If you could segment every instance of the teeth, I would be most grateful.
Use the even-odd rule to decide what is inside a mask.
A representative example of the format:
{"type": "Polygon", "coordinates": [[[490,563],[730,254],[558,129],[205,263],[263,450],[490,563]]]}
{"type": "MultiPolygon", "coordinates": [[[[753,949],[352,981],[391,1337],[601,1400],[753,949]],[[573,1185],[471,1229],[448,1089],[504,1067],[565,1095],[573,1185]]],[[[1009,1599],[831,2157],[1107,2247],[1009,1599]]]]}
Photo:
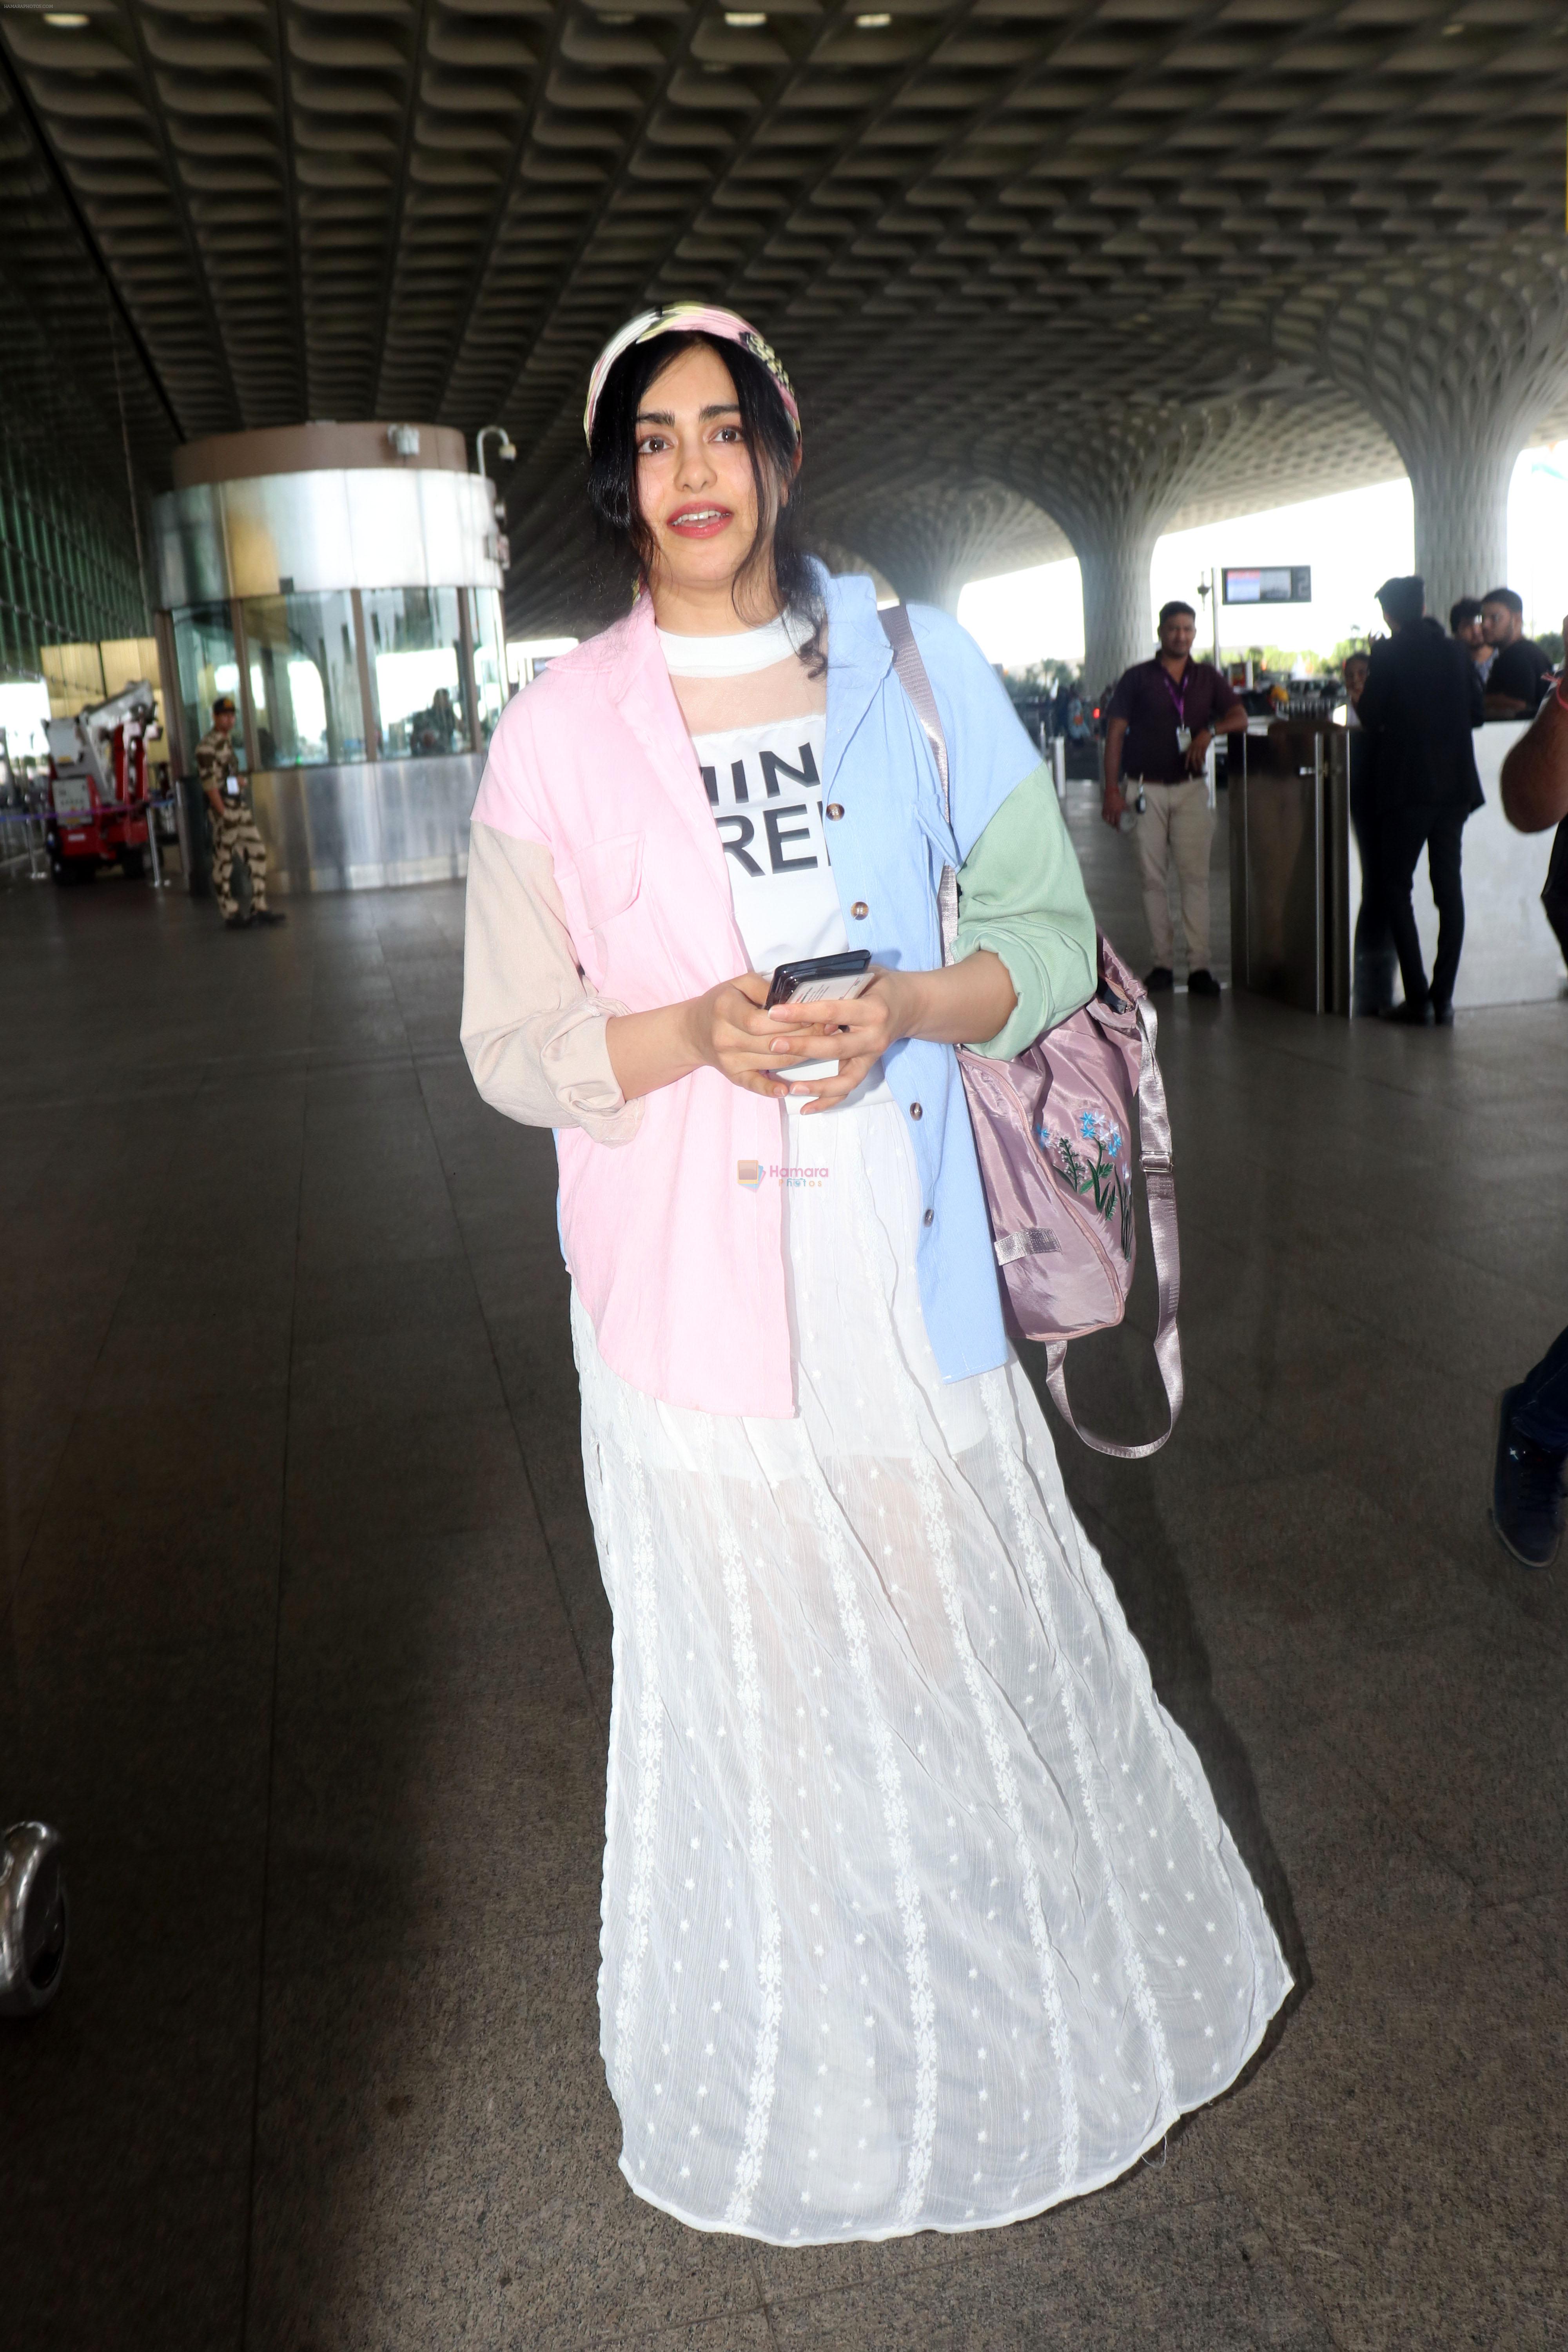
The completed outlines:
{"type": "Polygon", "coordinates": [[[724,510],[717,509],[704,509],[685,512],[674,520],[679,523],[704,522],[708,520],[720,519],[724,510]]]}

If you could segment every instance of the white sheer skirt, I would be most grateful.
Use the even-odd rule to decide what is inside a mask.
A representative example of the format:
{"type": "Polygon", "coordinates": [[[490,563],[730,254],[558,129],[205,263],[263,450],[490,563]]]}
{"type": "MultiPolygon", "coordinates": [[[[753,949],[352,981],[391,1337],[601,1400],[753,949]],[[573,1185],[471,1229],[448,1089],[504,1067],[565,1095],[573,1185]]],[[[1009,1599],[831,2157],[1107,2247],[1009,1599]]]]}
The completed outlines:
{"type": "Polygon", "coordinates": [[[599,1990],[602,2052],[625,2133],[621,2166],[636,2192],[693,2226],[794,2244],[998,2225],[1108,2182],[1237,2074],[1291,1985],[1275,1935],[1188,1741],[1160,1706],[1110,1582],[1068,1507],[1048,1429],[1019,1366],[944,1385],[926,1339],[914,1263],[921,1200],[902,1113],[889,1099],[790,1123],[791,1158],[823,1172],[787,1186],[785,1226],[799,1417],[788,1422],[714,1416],[661,1404],[607,1370],[574,1301],[587,1486],[615,1630],[599,1990]]]}

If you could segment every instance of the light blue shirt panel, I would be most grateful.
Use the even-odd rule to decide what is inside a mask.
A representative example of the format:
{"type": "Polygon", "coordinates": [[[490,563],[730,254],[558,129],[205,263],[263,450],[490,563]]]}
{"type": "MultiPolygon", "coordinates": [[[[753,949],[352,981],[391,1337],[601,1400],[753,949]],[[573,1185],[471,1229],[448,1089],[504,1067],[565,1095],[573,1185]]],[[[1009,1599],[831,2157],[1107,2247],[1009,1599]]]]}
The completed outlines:
{"type": "MultiPolygon", "coordinates": [[[[935,694],[948,751],[952,821],[943,820],[939,777],[924,732],[895,675],[869,580],[851,577],[823,581],[829,615],[825,801],[844,807],[832,833],[833,866],[850,942],[892,968],[931,969],[942,961],[936,892],[943,863],[959,868],[992,816],[1040,759],[994,672],[966,630],[934,607],[910,607],[914,633],[935,694]]],[[[927,1332],[943,1379],[957,1380],[1004,1363],[1007,1351],[992,1236],[962,1079],[952,1046],[908,1038],[890,1049],[884,1065],[887,1083],[908,1119],[924,1210],[932,1215],[919,1235],[917,1264],[927,1332]]]]}

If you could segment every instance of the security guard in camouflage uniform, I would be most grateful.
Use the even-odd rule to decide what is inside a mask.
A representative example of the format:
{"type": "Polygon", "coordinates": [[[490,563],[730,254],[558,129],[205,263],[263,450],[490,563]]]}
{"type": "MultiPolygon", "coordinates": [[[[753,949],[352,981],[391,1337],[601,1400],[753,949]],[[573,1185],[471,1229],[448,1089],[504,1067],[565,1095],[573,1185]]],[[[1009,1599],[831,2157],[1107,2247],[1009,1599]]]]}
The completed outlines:
{"type": "Polygon", "coordinates": [[[266,898],[266,850],[254,819],[248,783],[241,774],[231,739],[236,720],[236,705],[226,694],[214,701],[212,727],[196,748],[197,778],[208,804],[215,893],[226,927],[238,929],[252,921],[276,926],[288,919],[282,912],[268,908],[266,898]],[[232,874],[235,858],[243,858],[249,871],[252,890],[248,912],[242,912],[234,894],[232,874]]]}

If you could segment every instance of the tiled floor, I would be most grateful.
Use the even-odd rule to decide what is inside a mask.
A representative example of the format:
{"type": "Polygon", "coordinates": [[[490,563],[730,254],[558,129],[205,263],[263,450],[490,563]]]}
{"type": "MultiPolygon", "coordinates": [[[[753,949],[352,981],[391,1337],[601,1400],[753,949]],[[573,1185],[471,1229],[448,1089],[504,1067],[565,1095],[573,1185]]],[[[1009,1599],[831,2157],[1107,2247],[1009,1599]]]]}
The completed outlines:
{"type": "MultiPolygon", "coordinates": [[[[1564,1612],[1562,1577],[1516,1571],[1485,1524],[1492,1399],[1568,1316],[1568,1005],[1473,1015],[1450,1035],[1352,1029],[1243,1001],[1169,1003],[1162,1031],[1178,1144],[1189,1403],[1175,1443],[1151,1465],[1103,1465],[1062,1438],[1070,1487],[1271,1906],[1304,1991],[1249,2080],[1115,2189],[1003,2234],[784,2253],[689,2232],[630,2198],[598,2057],[595,1988],[609,1631],[582,1499],[549,1141],[483,1109],[455,1046],[462,900],[456,887],[296,903],[286,932],[230,938],[207,908],[104,880],[89,894],[0,893],[0,1333],[8,1603],[0,1620],[0,1811],[53,1818],[69,1835],[75,1943],[61,1998],[43,2021],[0,2031],[0,2336],[84,2352],[636,2346],[921,2347],[1548,2347],[1564,2338],[1564,1612]]],[[[1074,1351],[1079,1402],[1129,1431],[1152,1423],[1157,1390],[1136,1328],[1074,1351]]],[[[1098,900],[1118,935],[1140,948],[1130,857],[1078,804],[1098,900]]]]}

